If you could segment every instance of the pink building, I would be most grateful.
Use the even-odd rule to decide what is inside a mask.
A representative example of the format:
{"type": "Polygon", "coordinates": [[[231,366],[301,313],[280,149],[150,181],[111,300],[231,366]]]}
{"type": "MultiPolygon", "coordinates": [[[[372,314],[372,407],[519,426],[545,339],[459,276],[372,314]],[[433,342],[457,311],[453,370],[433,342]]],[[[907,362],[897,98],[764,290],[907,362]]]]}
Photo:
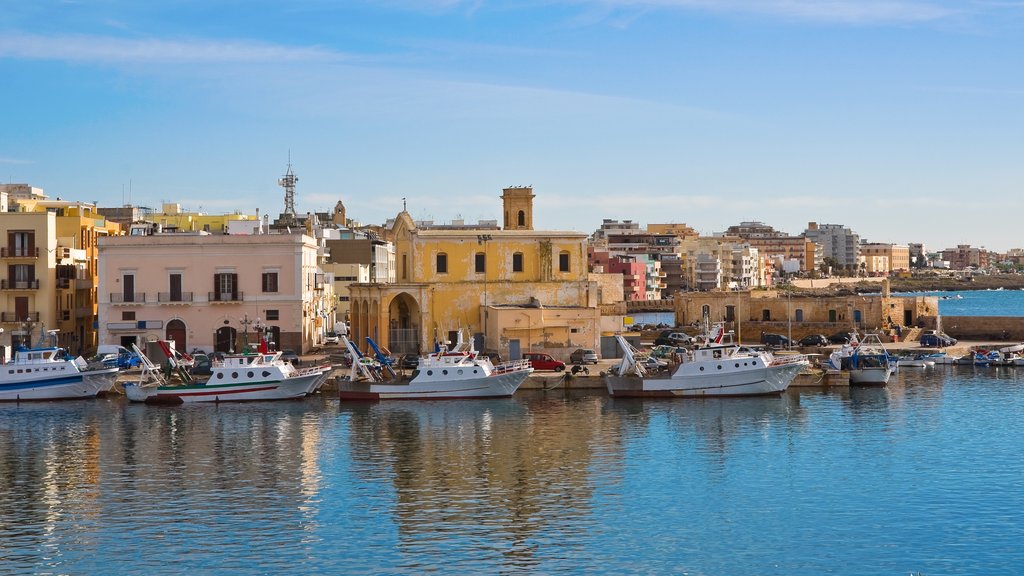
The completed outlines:
{"type": "Polygon", "coordinates": [[[202,233],[180,233],[154,234],[133,225],[132,235],[101,238],[99,245],[99,343],[143,346],[145,341],[159,339],[175,340],[178,350],[240,351],[245,342],[257,343],[261,332],[280,349],[293,349],[302,355],[317,342],[332,311],[333,291],[319,269],[316,240],[303,234],[213,235],[202,233]]]}
{"type": "Polygon", "coordinates": [[[633,256],[612,256],[609,252],[591,249],[589,254],[590,264],[590,269],[595,272],[623,275],[623,300],[628,301],[639,301],[646,300],[647,276],[647,265],[643,262],[637,262],[633,256]]]}

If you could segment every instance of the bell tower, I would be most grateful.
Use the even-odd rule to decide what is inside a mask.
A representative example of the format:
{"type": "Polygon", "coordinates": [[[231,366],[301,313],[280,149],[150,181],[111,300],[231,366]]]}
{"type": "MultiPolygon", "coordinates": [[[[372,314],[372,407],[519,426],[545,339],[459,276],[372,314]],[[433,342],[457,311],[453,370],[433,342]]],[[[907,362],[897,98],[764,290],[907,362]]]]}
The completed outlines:
{"type": "Polygon", "coordinates": [[[343,227],[347,225],[346,209],[342,201],[338,200],[336,204],[332,218],[332,224],[343,227]]]}
{"type": "Polygon", "coordinates": [[[503,189],[504,230],[533,230],[532,216],[534,196],[532,186],[517,186],[503,189]]]}

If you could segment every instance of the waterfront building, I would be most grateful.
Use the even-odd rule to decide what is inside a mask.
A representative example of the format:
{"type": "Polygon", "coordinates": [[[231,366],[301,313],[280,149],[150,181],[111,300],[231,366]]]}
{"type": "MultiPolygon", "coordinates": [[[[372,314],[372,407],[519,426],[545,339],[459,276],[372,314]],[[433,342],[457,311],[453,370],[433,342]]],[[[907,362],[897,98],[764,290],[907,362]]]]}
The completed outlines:
{"type": "Polygon", "coordinates": [[[742,239],[757,250],[761,257],[772,265],[777,271],[792,274],[816,270],[821,263],[821,246],[803,236],[791,236],[761,222],[742,222],[738,225],[730,226],[726,231],[715,236],[734,236],[742,239]]]}
{"type": "Polygon", "coordinates": [[[435,343],[456,340],[458,330],[475,339],[477,349],[498,351],[506,358],[517,358],[524,350],[543,351],[565,358],[575,348],[597,348],[602,330],[621,328],[621,316],[602,317],[600,304],[609,297],[589,276],[587,264],[587,235],[571,231],[539,231],[533,229],[533,189],[528,187],[516,187],[503,190],[504,227],[500,229],[467,225],[437,226],[415,222],[405,209],[393,221],[390,237],[395,244],[396,278],[394,283],[351,284],[351,334],[360,347],[367,335],[394,353],[423,353],[434,348],[435,343]]]}
{"type": "Polygon", "coordinates": [[[202,349],[237,353],[246,342],[256,343],[261,332],[280,349],[293,349],[302,354],[312,349],[330,322],[333,309],[333,282],[319,267],[317,239],[300,231],[292,234],[216,235],[205,232],[157,232],[154,224],[133,225],[130,235],[100,238],[99,333],[101,343],[128,345],[156,339],[174,340],[180,350],[202,349]]]}
{"type": "Polygon", "coordinates": [[[870,276],[883,276],[896,273],[910,270],[910,249],[908,245],[901,245],[886,243],[872,243],[863,241],[860,246],[860,254],[863,259],[864,271],[870,276]]]}
{"type": "Polygon", "coordinates": [[[637,255],[611,255],[607,250],[597,250],[590,246],[589,253],[589,264],[592,275],[622,275],[622,284],[623,300],[634,301],[647,300],[647,268],[646,261],[639,261],[637,255]]]}
{"type": "Polygon", "coordinates": [[[815,222],[809,222],[808,226],[804,233],[804,237],[822,246],[824,259],[830,259],[832,264],[839,269],[855,272],[859,266],[858,258],[860,242],[859,235],[843,225],[835,224],[819,224],[815,222]]]}
{"type": "Polygon", "coordinates": [[[888,329],[891,322],[914,326],[938,315],[938,298],[922,296],[892,296],[885,294],[863,294],[844,296],[805,295],[768,290],[732,292],[693,292],[680,295],[673,300],[677,324],[700,323],[705,316],[714,321],[725,321],[745,342],[758,341],[762,332],[791,334],[795,340],[811,334],[830,334],[840,331],[855,331],[862,333],[888,329]]]}
{"type": "Polygon", "coordinates": [[[6,277],[0,283],[0,343],[13,346],[35,344],[42,329],[58,331],[56,343],[75,354],[87,354],[95,349],[99,342],[95,326],[97,321],[98,239],[119,232],[120,226],[106,220],[91,203],[47,198],[42,189],[25,184],[0,185],[0,201],[7,209],[0,213],[0,228],[7,233],[0,255],[5,262],[6,277]]]}
{"type": "Polygon", "coordinates": [[[711,237],[689,238],[681,241],[679,248],[680,269],[683,276],[683,285],[689,290],[707,291],[720,289],[743,290],[764,285],[768,276],[763,262],[759,257],[758,250],[738,237],[728,237],[717,236],[711,237]]]}
{"type": "Polygon", "coordinates": [[[973,247],[968,244],[962,244],[954,248],[950,248],[946,249],[941,252],[941,259],[949,262],[949,268],[956,270],[963,270],[967,268],[986,268],[990,265],[989,252],[983,247],[979,248],[973,247]]]}
{"type": "Polygon", "coordinates": [[[384,283],[395,283],[395,248],[392,242],[381,239],[374,233],[366,231],[328,228],[323,231],[326,242],[327,254],[322,266],[325,272],[333,274],[337,319],[348,322],[351,318],[350,295],[349,288],[351,284],[384,283]]]}

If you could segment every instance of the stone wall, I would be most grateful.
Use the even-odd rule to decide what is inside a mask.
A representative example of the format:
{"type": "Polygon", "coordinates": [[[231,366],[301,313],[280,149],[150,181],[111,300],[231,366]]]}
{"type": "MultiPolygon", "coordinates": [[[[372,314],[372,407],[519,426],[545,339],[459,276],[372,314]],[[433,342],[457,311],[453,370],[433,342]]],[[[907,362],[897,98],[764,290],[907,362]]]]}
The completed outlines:
{"type": "MultiPolygon", "coordinates": [[[[971,340],[1024,341],[1024,317],[953,316],[942,316],[942,330],[949,335],[960,340],[971,340]]],[[[921,317],[922,327],[926,329],[936,329],[936,316],[921,317]]]]}

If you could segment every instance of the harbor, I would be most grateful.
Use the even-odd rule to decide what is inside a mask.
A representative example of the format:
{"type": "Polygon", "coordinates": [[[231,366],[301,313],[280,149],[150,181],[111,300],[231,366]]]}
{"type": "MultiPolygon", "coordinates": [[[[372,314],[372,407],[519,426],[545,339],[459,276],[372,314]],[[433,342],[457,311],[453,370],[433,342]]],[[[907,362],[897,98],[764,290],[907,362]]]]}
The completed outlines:
{"type": "Polygon", "coordinates": [[[937,370],[900,370],[886,387],[791,388],[780,397],[658,401],[608,398],[601,390],[522,390],[508,399],[442,401],[342,402],[325,393],[296,401],[163,407],[128,403],[121,395],[90,401],[0,404],[0,502],[5,571],[92,574],[195,571],[206,573],[340,573],[352,565],[367,573],[447,572],[779,574],[821,574],[842,563],[871,574],[969,574],[1014,572],[1023,531],[1016,518],[1024,492],[1013,488],[1024,475],[1023,439],[1024,371],[953,366],[937,370]],[[640,536],[648,549],[642,556],[634,555],[640,536]]]}

